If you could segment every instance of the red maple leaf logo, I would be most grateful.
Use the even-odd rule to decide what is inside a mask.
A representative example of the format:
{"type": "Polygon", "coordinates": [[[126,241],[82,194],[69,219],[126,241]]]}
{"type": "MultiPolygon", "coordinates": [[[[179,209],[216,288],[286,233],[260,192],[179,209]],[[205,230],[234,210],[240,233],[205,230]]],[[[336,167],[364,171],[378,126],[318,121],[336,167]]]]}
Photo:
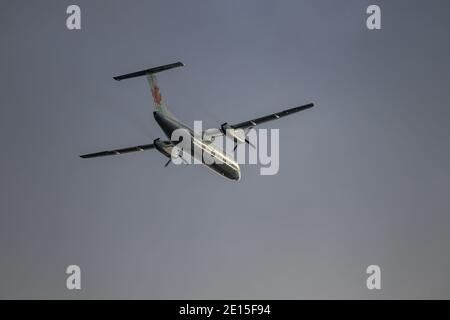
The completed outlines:
{"type": "Polygon", "coordinates": [[[151,92],[155,103],[159,105],[160,104],[161,104],[162,97],[159,90],[159,87],[155,85],[153,85],[151,89],[151,92]]]}

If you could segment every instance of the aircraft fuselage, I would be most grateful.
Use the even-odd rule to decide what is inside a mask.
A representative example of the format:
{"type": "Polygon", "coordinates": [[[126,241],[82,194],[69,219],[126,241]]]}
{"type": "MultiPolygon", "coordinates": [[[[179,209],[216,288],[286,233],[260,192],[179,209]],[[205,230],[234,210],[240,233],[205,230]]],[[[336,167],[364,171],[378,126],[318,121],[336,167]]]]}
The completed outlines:
{"type": "Polygon", "coordinates": [[[195,136],[193,130],[181,122],[155,110],[153,113],[156,121],[168,138],[171,139],[174,131],[178,129],[184,129],[189,133],[191,142],[190,155],[215,172],[222,176],[232,180],[240,180],[240,168],[237,162],[235,161],[220,149],[215,146],[211,143],[205,143],[201,138],[195,136]],[[210,158],[217,159],[221,161],[213,161],[210,163],[205,161],[205,154],[210,158]]]}

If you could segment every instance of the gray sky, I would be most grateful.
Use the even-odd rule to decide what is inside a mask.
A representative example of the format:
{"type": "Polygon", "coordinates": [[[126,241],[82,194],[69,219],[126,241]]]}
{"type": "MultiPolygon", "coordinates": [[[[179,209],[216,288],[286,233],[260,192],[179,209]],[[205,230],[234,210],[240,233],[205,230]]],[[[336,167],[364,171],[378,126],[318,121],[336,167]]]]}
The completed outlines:
{"type": "Polygon", "coordinates": [[[343,298],[450,298],[450,199],[450,118],[449,1],[130,1],[75,1],[82,9],[82,31],[68,31],[65,25],[67,1],[49,1],[3,1],[0,16],[1,49],[0,54],[0,134],[2,138],[0,220],[0,298],[149,298],[157,299],[218,298],[343,298]],[[111,76],[181,60],[187,67],[159,75],[161,91],[173,113],[190,125],[196,119],[211,127],[226,121],[236,122],[313,101],[318,107],[264,126],[280,129],[280,172],[274,176],[259,176],[259,166],[243,166],[241,182],[228,182],[201,166],[163,166],[166,159],[155,151],[87,161],[78,158],[78,154],[145,143],[164,135],[153,120],[151,98],[144,78],[115,83],[111,76]],[[367,5],[375,3],[382,7],[382,31],[370,31],[365,27],[367,5]],[[67,291],[65,268],[72,263],[82,267],[82,291],[67,291]],[[373,263],[381,267],[381,291],[367,290],[365,268],[373,263]]]}

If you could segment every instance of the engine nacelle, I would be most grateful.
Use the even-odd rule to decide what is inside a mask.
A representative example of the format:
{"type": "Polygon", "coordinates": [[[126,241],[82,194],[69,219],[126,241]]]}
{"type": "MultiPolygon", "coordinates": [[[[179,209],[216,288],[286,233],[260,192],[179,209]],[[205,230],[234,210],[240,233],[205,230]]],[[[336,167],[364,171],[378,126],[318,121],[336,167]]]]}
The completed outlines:
{"type": "Polygon", "coordinates": [[[153,145],[154,144],[156,150],[157,150],[165,156],[170,158],[171,156],[171,151],[173,147],[173,144],[167,141],[161,141],[160,138],[158,138],[153,141],[153,145]]]}
{"type": "Polygon", "coordinates": [[[215,136],[213,135],[204,134],[203,138],[203,142],[209,144],[213,142],[214,142],[215,138],[215,136]]]}
{"type": "Polygon", "coordinates": [[[225,123],[221,125],[221,130],[223,134],[233,139],[235,143],[245,143],[245,134],[244,130],[240,129],[235,129],[231,127],[228,123],[225,123]]]}
{"type": "Polygon", "coordinates": [[[155,146],[156,151],[157,150],[165,156],[169,158],[173,158],[172,157],[173,148],[176,148],[176,153],[173,157],[182,157],[183,153],[182,150],[177,147],[170,141],[161,141],[159,137],[153,141],[154,146],[155,146]]]}

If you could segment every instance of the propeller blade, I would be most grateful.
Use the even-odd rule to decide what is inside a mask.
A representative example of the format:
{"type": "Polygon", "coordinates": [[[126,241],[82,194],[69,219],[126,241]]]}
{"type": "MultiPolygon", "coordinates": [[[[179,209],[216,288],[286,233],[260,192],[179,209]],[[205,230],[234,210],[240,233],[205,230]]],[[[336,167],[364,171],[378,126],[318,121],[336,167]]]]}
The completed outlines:
{"type": "MultiPolygon", "coordinates": [[[[246,138],[245,140],[245,144],[246,143],[255,149],[257,148],[246,138]]],[[[236,143],[235,141],[235,147],[234,145],[233,151],[235,151],[237,149],[238,145],[237,141],[236,143]]]]}
{"type": "Polygon", "coordinates": [[[257,148],[255,147],[246,137],[245,142],[255,149],[257,148]]]}

